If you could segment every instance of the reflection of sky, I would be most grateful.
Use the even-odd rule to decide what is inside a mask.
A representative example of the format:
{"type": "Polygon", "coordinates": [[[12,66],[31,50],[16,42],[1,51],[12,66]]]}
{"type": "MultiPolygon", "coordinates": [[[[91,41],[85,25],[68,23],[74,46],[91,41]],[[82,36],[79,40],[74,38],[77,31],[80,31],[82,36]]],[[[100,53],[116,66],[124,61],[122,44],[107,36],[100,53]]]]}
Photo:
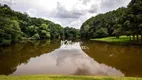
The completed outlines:
{"type": "Polygon", "coordinates": [[[70,45],[72,44],[65,45],[61,45],[61,47],[50,53],[42,55],[39,57],[35,58],[31,58],[27,64],[23,64],[17,67],[17,71],[12,74],[13,75],[19,75],[36,74],[59,74],[70,75],[68,74],[77,75],[95,75],[112,76],[124,76],[124,74],[114,68],[111,67],[104,64],[100,64],[94,60],[94,59],[90,57],[85,53],[82,51],[79,43],[73,43],[75,44],[70,45]]]}
{"type": "Polygon", "coordinates": [[[76,50],[74,49],[80,50],[81,49],[80,44],[80,42],[78,42],[69,44],[68,43],[66,44],[62,44],[60,48],[60,49],[67,50],[76,50]]]}

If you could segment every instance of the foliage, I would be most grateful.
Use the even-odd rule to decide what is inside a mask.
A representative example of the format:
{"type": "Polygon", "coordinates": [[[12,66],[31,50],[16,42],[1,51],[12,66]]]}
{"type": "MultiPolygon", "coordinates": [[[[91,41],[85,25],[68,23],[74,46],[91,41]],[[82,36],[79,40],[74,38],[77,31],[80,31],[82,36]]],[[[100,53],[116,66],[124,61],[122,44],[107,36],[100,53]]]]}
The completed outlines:
{"type": "Polygon", "coordinates": [[[81,27],[81,38],[97,38],[101,37],[112,36],[116,35],[116,33],[118,33],[122,30],[120,30],[121,28],[118,29],[118,26],[116,30],[117,23],[118,24],[119,24],[123,21],[120,19],[124,16],[125,12],[125,8],[123,7],[121,8],[120,8],[116,10],[108,12],[104,14],[100,14],[96,16],[89,19],[84,23],[83,24],[81,27]]]}
{"type": "Polygon", "coordinates": [[[41,39],[49,39],[50,37],[50,28],[49,30],[48,25],[44,24],[42,24],[39,28],[39,34],[41,39]]]}
{"type": "Polygon", "coordinates": [[[11,44],[11,43],[20,41],[22,39],[57,39],[70,38],[68,37],[75,38],[79,38],[79,30],[71,28],[65,28],[65,29],[61,26],[58,24],[56,24],[50,21],[42,19],[43,18],[28,17],[30,16],[26,13],[23,14],[19,12],[14,11],[7,5],[0,5],[0,45],[4,45],[11,44]],[[69,33],[65,32],[68,31],[69,31],[69,33]],[[66,30],[67,29],[69,30],[66,30]]]}
{"type": "Polygon", "coordinates": [[[79,36],[80,34],[79,30],[71,27],[68,27],[64,28],[64,33],[65,39],[77,39],[81,36],[79,36]]]}
{"type": "Polygon", "coordinates": [[[93,33],[92,39],[93,38],[97,38],[106,37],[108,34],[106,29],[105,28],[101,28],[97,30],[93,33]]]}
{"type": "Polygon", "coordinates": [[[64,28],[59,25],[60,24],[54,24],[56,25],[52,25],[55,27],[50,26],[50,29],[51,39],[61,39],[59,38],[63,39],[64,37],[63,33],[64,35],[63,31],[64,33],[64,28]]]}
{"type": "Polygon", "coordinates": [[[33,35],[32,38],[33,39],[40,39],[40,37],[38,33],[37,33],[33,35]]]}
{"type": "Polygon", "coordinates": [[[141,42],[142,40],[142,26],[141,28],[142,20],[142,0],[132,0],[128,5],[128,7],[126,8],[122,7],[117,9],[117,10],[110,11],[104,14],[100,14],[96,16],[89,19],[85,22],[83,24],[81,27],[81,38],[84,39],[96,38],[103,37],[112,36],[116,36],[116,38],[119,38],[119,36],[124,35],[130,36],[133,35],[133,40],[136,40],[138,41],[139,39],[138,35],[141,35],[141,42]],[[100,29],[104,29],[105,30],[104,32],[105,33],[106,32],[105,36],[104,34],[99,34],[97,33],[99,32],[103,33],[103,31],[104,30],[100,30],[100,29]],[[135,35],[137,36],[136,39],[135,39],[135,35]],[[107,32],[106,30],[107,29],[107,32]]]}
{"type": "MultiPolygon", "coordinates": [[[[56,24],[50,21],[42,19],[43,18],[39,18],[29,17],[27,13],[22,14],[22,13],[11,10],[11,8],[7,5],[0,5],[0,45],[4,45],[11,44],[11,43],[20,41],[22,39],[62,39],[66,37],[70,37],[74,38],[75,36],[75,38],[79,37],[79,32],[77,29],[73,29],[71,27],[68,34],[67,32],[65,37],[64,33],[64,28],[58,24],[56,24]],[[77,31],[78,33],[76,33],[77,31]]],[[[65,29],[67,29],[66,27],[65,29]]]]}
{"type": "Polygon", "coordinates": [[[18,41],[20,38],[22,33],[18,23],[16,20],[10,20],[9,18],[5,18],[1,17],[0,20],[0,45],[6,44],[10,44],[10,43],[18,41]]]}

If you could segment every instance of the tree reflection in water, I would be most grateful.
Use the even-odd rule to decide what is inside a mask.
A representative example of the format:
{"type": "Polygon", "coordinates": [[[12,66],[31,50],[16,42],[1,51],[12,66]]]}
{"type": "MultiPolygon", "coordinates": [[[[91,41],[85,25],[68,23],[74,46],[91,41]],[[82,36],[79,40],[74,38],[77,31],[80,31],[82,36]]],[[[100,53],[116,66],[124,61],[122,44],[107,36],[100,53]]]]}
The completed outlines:
{"type": "Polygon", "coordinates": [[[26,41],[23,43],[16,44],[6,47],[0,47],[0,75],[7,75],[11,74],[17,70],[17,66],[21,65],[22,63],[27,64],[29,62],[30,58],[38,57],[39,56],[46,53],[50,52],[54,50],[60,46],[59,41],[56,41],[56,44],[55,41],[51,42],[47,40],[46,41],[42,40],[44,41],[37,41],[33,40],[31,41],[26,41]]]}
{"type": "Polygon", "coordinates": [[[57,74],[62,75],[60,74],[69,75],[92,75],[119,76],[127,76],[142,77],[142,62],[141,58],[142,56],[141,51],[142,53],[142,47],[139,46],[127,45],[112,44],[96,42],[89,42],[91,41],[86,42],[86,41],[80,45],[79,41],[72,44],[64,44],[60,45],[60,41],[29,41],[23,43],[12,45],[8,47],[1,47],[0,50],[0,74],[3,75],[13,75],[42,74],[57,74]],[[81,49],[81,47],[82,46],[86,46],[89,48],[87,49],[81,49]]]}
{"type": "Polygon", "coordinates": [[[17,75],[34,74],[54,74],[75,75],[95,75],[112,76],[125,76],[120,71],[116,69],[111,67],[104,64],[100,64],[97,62],[92,58],[85,54],[82,50],[79,43],[77,42],[73,44],[63,44],[57,49],[47,54],[44,54],[39,57],[30,59],[30,60],[27,64],[23,64],[17,67],[17,70],[11,75],[17,75]]]}
{"type": "Polygon", "coordinates": [[[90,41],[84,41],[82,45],[83,46],[87,46],[89,47],[89,51],[88,49],[83,49],[84,52],[98,62],[101,63],[111,66],[115,68],[125,74],[125,76],[130,77],[142,77],[142,59],[141,61],[142,55],[142,46],[134,45],[130,45],[114,44],[105,43],[90,41]]]}

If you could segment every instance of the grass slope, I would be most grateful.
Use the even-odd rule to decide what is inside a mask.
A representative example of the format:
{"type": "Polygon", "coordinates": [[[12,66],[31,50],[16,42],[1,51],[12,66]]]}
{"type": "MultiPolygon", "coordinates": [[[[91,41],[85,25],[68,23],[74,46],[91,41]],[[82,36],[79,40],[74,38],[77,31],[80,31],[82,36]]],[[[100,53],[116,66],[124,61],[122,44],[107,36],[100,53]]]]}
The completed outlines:
{"type": "Polygon", "coordinates": [[[100,41],[107,42],[120,43],[126,43],[133,42],[128,38],[130,37],[124,36],[120,36],[120,38],[112,37],[99,38],[95,39],[91,39],[91,40],[100,41]]]}
{"type": "Polygon", "coordinates": [[[126,77],[100,77],[86,76],[54,76],[40,75],[36,75],[34,76],[0,76],[0,80],[142,80],[142,78],[138,78],[126,77]]]}

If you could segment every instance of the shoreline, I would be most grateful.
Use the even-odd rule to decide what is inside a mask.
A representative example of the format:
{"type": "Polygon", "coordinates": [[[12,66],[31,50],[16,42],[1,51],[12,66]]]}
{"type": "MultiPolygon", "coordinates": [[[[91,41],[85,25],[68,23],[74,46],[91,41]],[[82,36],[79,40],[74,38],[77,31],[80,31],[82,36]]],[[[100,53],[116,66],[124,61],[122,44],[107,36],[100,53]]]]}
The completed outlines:
{"type": "Polygon", "coordinates": [[[111,76],[80,76],[72,75],[68,76],[58,75],[32,75],[18,76],[8,76],[0,75],[0,80],[142,80],[142,78],[136,77],[117,77],[113,76],[115,77],[111,76]]]}
{"type": "Polygon", "coordinates": [[[142,42],[138,42],[133,40],[129,40],[129,38],[125,36],[120,36],[120,38],[112,37],[98,38],[94,39],[90,39],[90,41],[93,41],[107,43],[116,44],[129,45],[137,45],[142,46],[142,42]]]}

